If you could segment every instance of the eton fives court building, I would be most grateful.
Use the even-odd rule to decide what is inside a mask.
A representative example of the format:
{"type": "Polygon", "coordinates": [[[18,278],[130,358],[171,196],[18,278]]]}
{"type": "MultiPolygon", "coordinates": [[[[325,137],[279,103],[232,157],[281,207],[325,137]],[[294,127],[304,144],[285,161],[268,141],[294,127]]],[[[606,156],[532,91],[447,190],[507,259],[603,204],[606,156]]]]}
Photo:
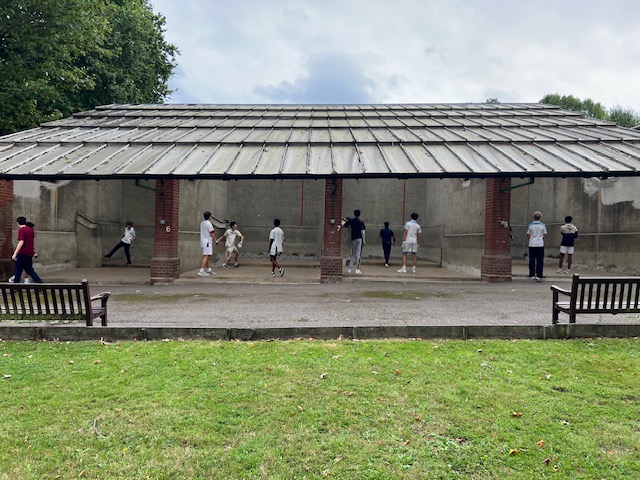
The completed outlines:
{"type": "MultiPolygon", "coordinates": [[[[243,255],[266,257],[267,237],[274,218],[279,218],[286,233],[285,255],[318,261],[322,282],[340,282],[348,244],[345,233],[337,230],[342,218],[360,209],[368,231],[363,258],[382,258],[377,234],[386,220],[401,240],[403,222],[418,211],[423,231],[420,258],[494,282],[511,281],[512,260],[527,255],[526,228],[535,209],[541,211],[548,230],[545,255],[556,256],[564,216],[571,215],[580,232],[574,263],[579,265],[634,274],[640,272],[638,249],[640,238],[640,132],[542,104],[277,105],[178,105],[109,105],[0,138],[0,203],[1,275],[8,278],[15,234],[15,216],[23,215],[36,224],[40,271],[79,267],[101,267],[104,253],[118,240],[126,221],[134,222],[138,238],[132,249],[133,261],[151,264],[150,283],[169,283],[182,272],[196,268],[201,258],[198,227],[203,211],[212,211],[218,229],[235,220],[246,237],[243,255]]],[[[396,263],[401,252],[393,252],[396,263]]]]}

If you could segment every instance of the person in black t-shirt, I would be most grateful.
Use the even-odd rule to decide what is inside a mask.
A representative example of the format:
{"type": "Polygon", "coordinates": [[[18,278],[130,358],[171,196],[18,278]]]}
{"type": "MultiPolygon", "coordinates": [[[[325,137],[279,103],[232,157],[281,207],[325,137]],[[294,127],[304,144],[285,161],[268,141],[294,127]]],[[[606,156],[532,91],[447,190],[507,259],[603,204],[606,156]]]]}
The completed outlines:
{"type": "Polygon", "coordinates": [[[351,228],[351,254],[349,262],[348,273],[352,273],[352,268],[355,264],[355,274],[362,274],[360,268],[360,264],[362,248],[365,246],[365,223],[360,218],[361,211],[357,209],[354,212],[354,218],[350,219],[348,218],[342,226],[351,228]]]}
{"type": "Polygon", "coordinates": [[[385,267],[389,267],[389,262],[391,249],[392,245],[395,245],[396,239],[393,231],[389,227],[389,222],[384,222],[384,228],[380,230],[379,237],[381,238],[385,261],[385,267]]]}

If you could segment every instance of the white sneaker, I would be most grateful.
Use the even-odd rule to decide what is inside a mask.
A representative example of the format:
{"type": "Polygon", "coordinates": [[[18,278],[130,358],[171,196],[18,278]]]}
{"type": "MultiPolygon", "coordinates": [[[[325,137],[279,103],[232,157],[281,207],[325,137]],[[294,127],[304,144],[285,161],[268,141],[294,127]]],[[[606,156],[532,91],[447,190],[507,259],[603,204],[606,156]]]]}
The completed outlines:
{"type": "Polygon", "coordinates": [[[271,272],[271,277],[275,277],[276,275],[274,271],[271,272]]]}
{"type": "Polygon", "coordinates": [[[562,268],[558,268],[557,271],[557,273],[565,273],[568,271],[566,270],[562,271],[564,270],[562,268]]]}
{"type": "Polygon", "coordinates": [[[535,282],[541,282],[541,278],[540,278],[536,276],[535,278],[534,276],[535,282]]]}
{"type": "Polygon", "coordinates": [[[405,273],[407,272],[406,267],[403,266],[401,269],[397,270],[398,273],[405,273]]]}
{"type": "Polygon", "coordinates": [[[416,271],[416,267],[412,267],[412,273],[414,273],[415,275],[416,271]]]}
{"type": "Polygon", "coordinates": [[[356,270],[356,274],[362,275],[360,274],[362,274],[361,270],[357,269],[356,270]]]}
{"type": "Polygon", "coordinates": [[[571,274],[571,270],[569,269],[567,269],[563,272],[566,274],[571,274]]]}
{"type": "Polygon", "coordinates": [[[386,263],[383,265],[387,268],[390,266],[388,265],[390,264],[386,263]]]}
{"type": "Polygon", "coordinates": [[[197,275],[200,276],[206,277],[211,275],[210,274],[204,271],[199,271],[197,275]]]}
{"type": "Polygon", "coordinates": [[[350,273],[351,273],[351,268],[348,268],[347,272],[350,273]]]}
{"type": "Polygon", "coordinates": [[[227,264],[225,263],[224,263],[220,266],[223,268],[227,268],[227,264]]]}
{"type": "Polygon", "coordinates": [[[8,280],[9,283],[14,283],[15,277],[15,275],[12,275],[8,280]]]}
{"type": "Polygon", "coordinates": [[[22,283],[26,284],[30,284],[31,283],[28,278],[25,278],[24,282],[22,283]]]}

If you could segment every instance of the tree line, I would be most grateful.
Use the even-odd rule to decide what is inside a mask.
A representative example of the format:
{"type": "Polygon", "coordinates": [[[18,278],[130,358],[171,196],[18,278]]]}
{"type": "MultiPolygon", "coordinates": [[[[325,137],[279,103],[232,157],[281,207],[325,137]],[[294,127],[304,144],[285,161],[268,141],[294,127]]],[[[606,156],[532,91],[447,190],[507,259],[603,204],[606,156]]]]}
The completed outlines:
{"type": "Polygon", "coordinates": [[[0,2],[0,135],[35,127],[44,122],[59,119],[80,111],[90,110],[100,105],[116,103],[161,103],[170,93],[168,81],[176,66],[177,47],[164,39],[165,17],[154,13],[148,0],[13,0],[0,2]]]}
{"type": "Polygon", "coordinates": [[[589,117],[615,123],[620,126],[630,128],[640,125],[640,114],[630,108],[623,107],[618,105],[608,109],[598,102],[595,102],[589,98],[582,100],[572,95],[561,95],[556,93],[545,95],[540,101],[540,103],[550,104],[559,106],[564,109],[579,112],[589,117]]]}
{"type": "MultiPolygon", "coordinates": [[[[572,95],[562,95],[555,93],[546,95],[538,102],[541,103],[555,105],[567,110],[578,112],[588,117],[598,119],[615,123],[619,126],[630,128],[640,126],[640,114],[631,108],[625,107],[617,105],[608,109],[599,102],[595,102],[589,98],[582,100],[572,95]]],[[[501,103],[497,98],[488,98],[484,103],[493,104],[501,103]]]]}

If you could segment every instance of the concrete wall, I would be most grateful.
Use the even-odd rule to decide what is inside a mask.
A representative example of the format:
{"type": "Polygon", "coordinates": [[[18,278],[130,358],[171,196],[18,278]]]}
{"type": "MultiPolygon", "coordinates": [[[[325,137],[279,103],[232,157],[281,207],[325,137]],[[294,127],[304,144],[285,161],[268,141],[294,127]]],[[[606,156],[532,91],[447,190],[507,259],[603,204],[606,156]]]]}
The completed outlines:
{"type": "Polygon", "coordinates": [[[605,180],[591,179],[539,179],[532,185],[512,191],[512,224],[516,238],[512,250],[512,256],[522,258],[527,255],[526,238],[526,226],[530,222],[533,211],[540,210],[543,215],[542,221],[547,225],[548,234],[545,246],[545,255],[549,261],[554,262],[559,257],[560,229],[566,215],[572,215],[579,232],[574,259],[575,265],[621,273],[640,274],[640,257],[637,252],[640,241],[640,178],[614,178],[605,180]]]}
{"type": "MultiPolygon", "coordinates": [[[[203,219],[204,211],[210,211],[215,218],[223,221],[228,219],[227,204],[227,195],[229,182],[200,180],[190,181],[180,181],[180,216],[179,239],[179,256],[181,260],[181,272],[188,271],[199,267],[202,257],[202,250],[200,246],[200,223],[203,219]]],[[[224,249],[219,244],[214,251],[214,260],[218,261],[224,249]]],[[[216,228],[216,236],[222,235],[224,229],[216,228]]]]}
{"type": "Polygon", "coordinates": [[[238,228],[246,238],[241,254],[253,257],[268,258],[269,233],[273,226],[273,219],[279,218],[285,234],[284,254],[288,256],[318,259],[320,255],[323,218],[324,180],[248,180],[228,182],[227,203],[227,220],[237,222],[238,228]]]}
{"type": "MultiPolygon", "coordinates": [[[[361,216],[366,226],[366,245],[362,253],[364,259],[384,259],[379,233],[384,226],[384,222],[388,221],[396,237],[397,242],[396,246],[392,248],[391,257],[392,262],[399,263],[401,259],[401,245],[404,222],[409,219],[412,212],[417,212],[419,216],[418,221],[424,229],[430,222],[430,214],[426,201],[427,183],[423,180],[410,179],[406,180],[392,179],[364,179],[360,180],[350,179],[343,182],[343,217],[352,217],[355,209],[361,210],[361,216]]],[[[348,257],[350,253],[350,232],[345,228],[343,235],[343,256],[348,257]]],[[[424,255],[424,248],[419,254],[424,255]]]]}
{"type": "Polygon", "coordinates": [[[476,179],[467,180],[455,179],[430,179],[425,181],[427,186],[427,209],[429,217],[427,222],[421,222],[425,233],[425,245],[422,249],[422,255],[428,260],[438,262],[444,267],[480,276],[480,263],[484,248],[485,196],[486,192],[484,180],[476,179]]]}
{"type": "MultiPolygon", "coordinates": [[[[103,263],[103,255],[119,242],[122,237],[126,221],[132,220],[138,237],[130,248],[133,264],[148,264],[153,255],[153,230],[156,181],[143,181],[137,186],[133,180],[104,180],[100,181],[63,181],[55,183],[34,181],[14,181],[14,216],[24,215],[36,225],[36,248],[39,254],[35,267],[41,271],[78,267],[100,267],[103,263]]],[[[200,263],[201,253],[199,246],[199,225],[204,205],[211,205],[212,212],[217,193],[221,200],[217,203],[225,205],[223,182],[185,182],[180,183],[184,191],[181,197],[181,225],[188,225],[190,229],[183,233],[182,228],[180,234],[185,241],[181,244],[181,257],[187,268],[194,262],[200,263]],[[198,189],[201,183],[207,183],[206,187],[198,189]]],[[[122,249],[113,256],[115,261],[124,260],[124,253],[122,249]]],[[[14,227],[14,239],[18,233],[14,227]]]]}
{"type": "MultiPolygon", "coordinates": [[[[154,191],[135,185],[134,180],[68,182],[14,181],[14,216],[23,215],[36,224],[36,246],[39,256],[36,267],[42,271],[74,267],[93,267],[102,265],[102,256],[120,240],[126,220],[134,221],[138,237],[131,249],[134,264],[148,263],[153,254],[154,191]]],[[[381,259],[382,255],[378,232],[388,220],[399,242],[392,252],[394,264],[400,261],[403,222],[413,210],[417,212],[424,232],[419,257],[439,263],[446,267],[479,275],[484,239],[485,182],[481,178],[464,181],[457,179],[374,179],[360,180],[350,179],[343,182],[343,216],[353,216],[353,209],[360,209],[367,228],[367,245],[362,255],[368,259],[381,259]]],[[[550,265],[556,262],[560,238],[559,229],[565,215],[572,215],[580,231],[574,262],[577,266],[634,274],[640,273],[640,257],[637,253],[640,242],[640,178],[588,179],[559,179],[538,179],[532,184],[512,190],[511,217],[514,239],[510,250],[514,258],[527,258],[526,229],[534,210],[540,210],[549,232],[545,254],[550,265]]],[[[268,236],[274,218],[280,218],[286,236],[285,255],[295,257],[318,258],[321,250],[325,180],[298,180],[188,181],[181,181],[180,237],[179,253],[182,271],[196,269],[202,257],[199,241],[199,225],[204,211],[209,210],[220,220],[236,221],[247,238],[243,251],[244,256],[267,258],[268,236]]],[[[343,232],[343,257],[349,256],[349,232],[343,232]]],[[[223,255],[225,249],[220,244],[215,251],[217,256],[223,255]]],[[[527,179],[513,179],[512,185],[525,184],[527,179]]],[[[140,183],[153,190],[156,181],[140,183]]],[[[221,235],[225,229],[217,228],[216,234],[221,235]]]]}

